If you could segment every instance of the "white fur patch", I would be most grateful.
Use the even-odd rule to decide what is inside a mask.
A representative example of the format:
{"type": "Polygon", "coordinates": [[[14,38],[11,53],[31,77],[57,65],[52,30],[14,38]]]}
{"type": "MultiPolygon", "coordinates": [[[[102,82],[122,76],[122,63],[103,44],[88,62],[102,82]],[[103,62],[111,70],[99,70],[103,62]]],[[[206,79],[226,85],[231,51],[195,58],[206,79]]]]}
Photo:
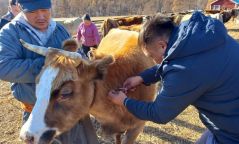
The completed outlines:
{"type": "Polygon", "coordinates": [[[56,68],[49,67],[45,69],[40,78],[39,82],[36,86],[36,92],[37,100],[34,107],[32,112],[27,121],[23,126],[21,129],[20,134],[20,138],[24,140],[28,139],[27,138],[27,135],[34,136],[34,143],[36,143],[38,142],[41,135],[47,130],[54,129],[52,128],[47,127],[44,120],[46,111],[50,100],[50,96],[51,92],[52,84],[56,77],[60,69],[56,68]]]}

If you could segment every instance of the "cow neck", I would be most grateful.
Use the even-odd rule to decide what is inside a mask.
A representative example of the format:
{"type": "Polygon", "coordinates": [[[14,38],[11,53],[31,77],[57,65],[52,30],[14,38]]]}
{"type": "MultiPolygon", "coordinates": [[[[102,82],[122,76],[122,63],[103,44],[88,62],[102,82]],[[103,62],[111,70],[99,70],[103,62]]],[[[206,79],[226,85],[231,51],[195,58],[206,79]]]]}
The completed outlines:
{"type": "Polygon", "coordinates": [[[93,84],[94,86],[94,90],[93,97],[92,101],[90,105],[90,107],[91,109],[95,101],[96,97],[96,84],[95,80],[93,84]]]}

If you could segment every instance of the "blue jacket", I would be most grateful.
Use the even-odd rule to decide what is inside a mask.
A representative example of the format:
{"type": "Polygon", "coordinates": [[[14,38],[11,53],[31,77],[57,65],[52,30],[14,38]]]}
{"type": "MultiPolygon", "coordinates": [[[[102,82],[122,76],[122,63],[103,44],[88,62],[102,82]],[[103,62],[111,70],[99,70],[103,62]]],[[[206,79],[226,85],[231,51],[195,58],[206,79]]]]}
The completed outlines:
{"type": "Polygon", "coordinates": [[[9,11],[8,13],[3,16],[2,17],[0,20],[0,29],[5,25],[11,21],[14,17],[14,15],[9,11]]]}
{"type": "Polygon", "coordinates": [[[155,101],[153,102],[143,102],[128,98],[125,102],[125,105],[129,111],[137,117],[144,120],[149,120],[158,123],[166,123],[173,119],[178,115],[186,108],[190,105],[194,106],[198,109],[200,118],[204,124],[214,135],[218,143],[229,144],[239,144],[239,59],[239,43],[226,33],[227,31],[223,24],[219,21],[205,16],[199,12],[195,12],[189,21],[183,23],[173,31],[165,54],[165,58],[161,64],[145,71],[140,74],[146,84],[153,83],[161,79],[162,81],[162,87],[155,101]]]}
{"type": "MultiPolygon", "coordinates": [[[[32,44],[39,45],[38,41],[26,30],[26,26],[16,21],[12,21],[2,28],[0,32],[0,79],[11,82],[12,84],[11,89],[15,98],[22,102],[30,104],[34,104],[36,100],[35,93],[35,78],[39,73],[44,63],[44,57],[37,54],[28,50],[21,45],[19,39],[22,39],[27,42],[32,44]]],[[[62,41],[63,41],[71,37],[62,25],[57,24],[55,29],[45,46],[46,47],[50,47],[61,48],[62,41]]]]}

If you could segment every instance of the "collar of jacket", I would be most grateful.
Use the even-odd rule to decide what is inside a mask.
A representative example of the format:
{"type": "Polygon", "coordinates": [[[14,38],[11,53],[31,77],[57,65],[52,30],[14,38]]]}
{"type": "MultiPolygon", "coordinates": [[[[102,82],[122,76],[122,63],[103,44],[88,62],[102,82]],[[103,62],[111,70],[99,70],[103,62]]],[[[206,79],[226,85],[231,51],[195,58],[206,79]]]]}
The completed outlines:
{"type": "Polygon", "coordinates": [[[56,22],[51,19],[47,30],[45,32],[41,32],[31,26],[25,19],[22,13],[19,14],[15,17],[13,21],[15,21],[19,23],[25,27],[25,28],[40,45],[43,46],[48,42],[48,40],[54,31],[55,31],[56,27],[56,22]]]}
{"type": "Polygon", "coordinates": [[[14,18],[14,14],[13,16],[12,12],[8,11],[3,17],[2,15],[2,19],[4,19],[8,21],[10,21],[14,18]]]}

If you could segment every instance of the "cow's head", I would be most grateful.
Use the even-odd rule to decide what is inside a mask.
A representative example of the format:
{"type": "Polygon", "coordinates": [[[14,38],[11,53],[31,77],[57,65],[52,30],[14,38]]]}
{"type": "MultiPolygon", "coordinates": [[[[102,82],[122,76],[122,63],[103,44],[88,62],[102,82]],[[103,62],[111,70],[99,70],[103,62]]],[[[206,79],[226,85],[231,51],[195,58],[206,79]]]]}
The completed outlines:
{"type": "Polygon", "coordinates": [[[64,46],[68,50],[63,50],[52,48],[46,48],[28,44],[21,40],[22,44],[28,49],[46,57],[45,64],[40,73],[36,81],[36,94],[37,100],[30,116],[26,123],[21,127],[20,138],[26,142],[35,144],[42,143],[40,144],[50,143],[54,137],[70,129],[82,118],[88,113],[94,97],[94,84],[95,80],[101,78],[106,72],[107,66],[113,62],[112,56],[107,56],[97,60],[87,61],[82,59],[80,54],[76,53],[77,43],[72,40],[65,43],[64,46]]]}
{"type": "Polygon", "coordinates": [[[105,37],[112,28],[115,28],[119,27],[119,24],[117,20],[112,19],[108,18],[109,19],[106,19],[103,23],[101,27],[102,36],[105,37]]]}

